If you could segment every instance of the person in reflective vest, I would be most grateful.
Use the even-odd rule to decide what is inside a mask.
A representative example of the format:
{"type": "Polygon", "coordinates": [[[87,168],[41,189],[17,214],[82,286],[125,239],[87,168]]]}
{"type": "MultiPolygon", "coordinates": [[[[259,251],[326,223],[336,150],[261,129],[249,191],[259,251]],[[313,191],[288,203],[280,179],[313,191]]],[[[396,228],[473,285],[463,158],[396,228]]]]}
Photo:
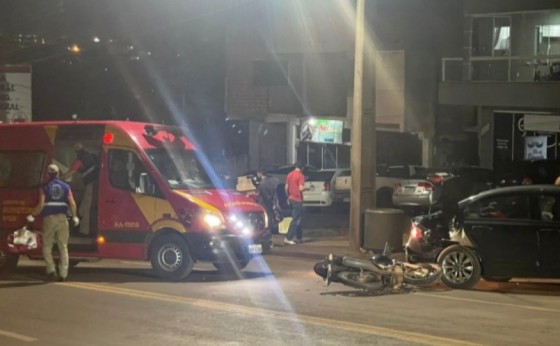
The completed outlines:
{"type": "Polygon", "coordinates": [[[73,176],[77,171],[81,174],[84,186],[84,192],[80,202],[78,212],[81,218],[80,233],[87,236],[90,232],[90,212],[93,196],[93,183],[97,180],[99,169],[98,159],[96,155],[85,150],[82,143],[76,143],[74,146],[76,158],[71,165],[69,170],[61,175],[61,179],[66,180],[73,176]]]}
{"type": "Polygon", "coordinates": [[[58,178],[59,170],[58,165],[50,164],[47,170],[49,181],[41,187],[39,202],[30,215],[26,218],[28,222],[32,223],[39,214],[43,217],[42,230],[43,243],[42,248],[43,254],[46,264],[46,277],[47,281],[65,281],[67,277],[69,264],[68,255],[69,226],[68,221],[68,209],[70,208],[74,224],[78,225],[80,221],[77,215],[76,206],[70,186],[62,180],[58,178]],[[60,257],[60,260],[57,274],[52,252],[52,248],[55,241],[56,241],[60,257]]]}

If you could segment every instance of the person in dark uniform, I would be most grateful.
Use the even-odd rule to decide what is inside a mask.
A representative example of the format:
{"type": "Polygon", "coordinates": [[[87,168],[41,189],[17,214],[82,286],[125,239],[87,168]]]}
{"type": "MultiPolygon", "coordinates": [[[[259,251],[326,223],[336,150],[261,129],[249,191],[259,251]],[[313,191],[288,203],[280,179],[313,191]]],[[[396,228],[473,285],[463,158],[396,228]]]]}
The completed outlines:
{"type": "Polygon", "coordinates": [[[59,169],[57,165],[51,163],[47,170],[49,180],[40,190],[40,195],[39,202],[31,214],[26,217],[28,222],[32,223],[39,214],[43,217],[42,230],[42,235],[43,239],[42,250],[46,265],[46,279],[49,281],[54,281],[58,278],[59,281],[65,281],[68,274],[68,242],[69,238],[68,209],[69,207],[72,214],[73,223],[77,226],[80,221],[77,215],[76,204],[70,186],[58,177],[59,169]],[[58,272],[57,277],[56,268],[53,258],[52,249],[54,241],[56,241],[60,257],[58,272]]]}
{"type": "Polygon", "coordinates": [[[259,169],[257,172],[257,176],[259,183],[257,187],[258,197],[258,201],[266,211],[269,222],[269,229],[272,234],[278,234],[278,224],[281,219],[280,209],[276,193],[276,187],[278,186],[279,182],[277,178],[265,174],[263,169],[259,169]]]}
{"type": "Polygon", "coordinates": [[[98,159],[96,155],[85,150],[82,143],[76,143],[74,147],[76,155],[76,158],[68,171],[61,175],[61,179],[66,180],[78,172],[81,174],[85,189],[84,190],[83,196],[80,202],[78,211],[81,218],[80,233],[84,235],[88,235],[90,226],[90,212],[93,196],[93,183],[97,180],[99,169],[98,159]]]}

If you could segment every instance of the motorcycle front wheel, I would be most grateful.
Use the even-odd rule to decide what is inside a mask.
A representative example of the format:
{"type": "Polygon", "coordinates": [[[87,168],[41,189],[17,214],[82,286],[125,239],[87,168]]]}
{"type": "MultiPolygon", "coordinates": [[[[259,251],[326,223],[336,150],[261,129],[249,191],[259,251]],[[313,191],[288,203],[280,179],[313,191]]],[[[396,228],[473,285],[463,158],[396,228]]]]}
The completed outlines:
{"type": "Polygon", "coordinates": [[[383,283],[377,275],[371,272],[367,271],[362,272],[356,271],[342,271],[337,273],[337,276],[340,282],[348,286],[368,291],[374,291],[382,289],[385,285],[383,283]]]}
{"type": "Polygon", "coordinates": [[[442,268],[438,264],[430,263],[420,263],[416,264],[406,263],[402,263],[403,272],[404,278],[404,283],[419,286],[423,286],[430,285],[439,280],[442,274],[442,268]]]}

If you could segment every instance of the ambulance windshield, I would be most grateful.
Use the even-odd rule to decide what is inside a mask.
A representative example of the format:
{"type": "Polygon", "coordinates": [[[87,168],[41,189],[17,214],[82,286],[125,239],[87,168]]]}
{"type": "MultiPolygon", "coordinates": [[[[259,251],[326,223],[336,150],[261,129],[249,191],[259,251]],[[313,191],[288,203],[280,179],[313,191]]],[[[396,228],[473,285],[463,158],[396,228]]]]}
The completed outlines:
{"type": "Polygon", "coordinates": [[[215,188],[207,173],[197,157],[195,151],[180,149],[169,149],[161,148],[159,149],[152,149],[146,150],[148,156],[153,163],[172,189],[210,189],[215,188]]]}

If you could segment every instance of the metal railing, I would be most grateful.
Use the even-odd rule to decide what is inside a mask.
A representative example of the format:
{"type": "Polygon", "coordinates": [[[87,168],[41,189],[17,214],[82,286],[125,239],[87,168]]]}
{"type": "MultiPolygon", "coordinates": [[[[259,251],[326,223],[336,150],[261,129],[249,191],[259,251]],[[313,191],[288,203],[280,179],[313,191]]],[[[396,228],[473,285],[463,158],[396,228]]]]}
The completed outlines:
{"type": "MultiPolygon", "coordinates": [[[[478,82],[492,81],[517,82],[554,81],[560,81],[560,55],[535,55],[531,56],[502,56],[470,57],[470,76],[469,81],[478,82]]],[[[442,82],[457,81],[463,81],[463,63],[464,59],[460,57],[447,57],[442,59],[442,82]]]]}

